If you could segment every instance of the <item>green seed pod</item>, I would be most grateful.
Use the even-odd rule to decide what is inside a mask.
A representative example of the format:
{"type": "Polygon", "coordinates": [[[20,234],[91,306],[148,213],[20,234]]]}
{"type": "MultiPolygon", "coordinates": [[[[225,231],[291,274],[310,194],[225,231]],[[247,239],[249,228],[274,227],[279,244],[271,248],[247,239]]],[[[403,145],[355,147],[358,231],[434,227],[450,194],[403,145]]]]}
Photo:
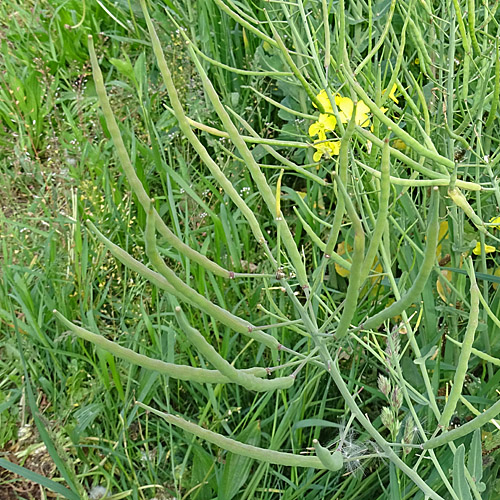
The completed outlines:
{"type": "Polygon", "coordinates": [[[332,453],[326,448],[321,445],[318,440],[314,439],[313,442],[317,457],[318,457],[323,465],[328,469],[332,471],[338,471],[343,468],[344,462],[341,452],[337,450],[332,453]]]}

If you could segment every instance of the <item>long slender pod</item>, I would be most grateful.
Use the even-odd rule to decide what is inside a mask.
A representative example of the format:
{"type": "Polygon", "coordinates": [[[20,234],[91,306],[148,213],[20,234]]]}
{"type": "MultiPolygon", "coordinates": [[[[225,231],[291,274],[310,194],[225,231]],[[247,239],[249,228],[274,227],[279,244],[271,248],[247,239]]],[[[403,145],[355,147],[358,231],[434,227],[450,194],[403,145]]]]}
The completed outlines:
{"type": "MultiPolygon", "coordinates": [[[[114,143],[120,162],[131,187],[145,211],[149,210],[150,203],[150,199],[134,169],[123,140],[106,93],[103,77],[97,59],[93,43],[93,39],[90,35],[88,39],[88,44],[91,61],[94,80],[100,104],[103,111],[107,126],[114,143]]],[[[217,275],[227,278],[230,276],[230,272],[220,266],[182,242],[168,227],[157,212],[155,210],[154,214],[158,227],[159,232],[165,237],[168,243],[188,258],[196,262],[203,267],[217,275]]]]}
{"type": "MultiPolygon", "coordinates": [[[[230,383],[231,379],[223,375],[218,370],[210,370],[180,365],[169,363],[140,354],[130,349],[124,347],[108,339],[101,335],[93,333],[81,327],[74,324],[66,318],[59,311],[53,310],[54,314],[57,318],[63,324],[73,333],[79,337],[94,344],[117,357],[133,364],[174,378],[180,380],[187,380],[199,383],[230,383]]],[[[256,367],[244,371],[244,374],[255,377],[266,377],[267,373],[265,368],[256,367]]],[[[267,382],[264,379],[260,382],[267,382]]]]}
{"type": "Polygon", "coordinates": [[[409,307],[412,303],[418,299],[427,281],[434,266],[435,261],[439,230],[439,188],[435,187],[432,189],[431,202],[429,209],[429,219],[427,231],[426,244],[423,261],[414,282],[408,291],[397,301],[378,313],[364,321],[360,328],[372,329],[377,327],[386,320],[400,314],[409,307]]]}
{"type": "Polygon", "coordinates": [[[254,391],[268,391],[278,389],[285,389],[291,387],[295,378],[291,376],[272,379],[261,379],[237,369],[218,354],[216,350],[206,340],[200,332],[191,326],[182,311],[178,305],[175,309],[175,315],[183,333],[194,347],[223,375],[232,382],[254,391]]]}
{"type": "Polygon", "coordinates": [[[182,131],[199,155],[214,177],[226,193],[240,210],[247,221],[257,241],[262,247],[271,262],[275,264],[274,259],[268,247],[267,242],[263,234],[255,215],[242,198],[232,184],[212,158],[206,149],[194,133],[190,125],[181,103],[165,58],[161,44],[151,20],[144,1],[145,0],[141,0],[141,5],[149,32],[157,62],[161,74],[176,118],[182,131]]]}
{"type": "Polygon", "coordinates": [[[352,222],[354,230],[354,241],[353,260],[351,267],[348,287],[344,304],[344,308],[339,323],[335,332],[335,338],[340,341],[346,336],[347,332],[355,313],[359,294],[360,282],[364,261],[365,236],[361,221],[358,216],[345,188],[340,180],[339,176],[335,175],[335,180],[338,188],[341,194],[344,198],[346,210],[352,222]]]}
{"type": "Polygon", "coordinates": [[[364,282],[368,276],[372,268],[385,227],[387,222],[390,193],[390,159],[389,142],[386,138],[382,149],[381,170],[381,181],[380,183],[381,189],[379,197],[379,209],[374,229],[371,236],[370,242],[363,264],[360,279],[360,285],[364,282]]]}
{"type": "Polygon", "coordinates": [[[155,221],[152,207],[147,213],[145,236],[146,253],[151,262],[161,275],[163,275],[170,285],[174,288],[180,299],[187,298],[199,308],[219,321],[238,332],[266,345],[267,347],[277,349],[280,345],[277,339],[255,328],[249,323],[234,315],[210,301],[188,285],[177,276],[165,263],[158,251],[156,243],[155,230],[155,221]]]}
{"type": "Polygon", "coordinates": [[[469,359],[472,353],[472,348],[478,324],[479,316],[479,296],[480,292],[476,280],[472,262],[469,256],[468,266],[469,276],[471,283],[470,291],[471,295],[471,305],[468,322],[464,338],[461,347],[457,366],[455,372],[452,388],[439,422],[442,427],[447,427],[451,418],[453,415],[461,395],[467,371],[469,359]]]}
{"type": "MultiPolygon", "coordinates": [[[[163,263],[168,270],[169,281],[164,275],[154,271],[138,261],[125,251],[105,237],[92,223],[88,222],[88,225],[97,237],[108,249],[112,254],[117,259],[130,269],[144,277],[160,288],[195,307],[211,315],[222,323],[238,332],[245,334],[251,333],[254,329],[258,334],[258,329],[248,322],[219,307],[211,302],[187,285],[181,280],[163,263]]],[[[280,344],[272,337],[268,335],[265,339],[271,348],[277,348],[280,344]]],[[[163,262],[160,256],[158,261],[163,262]]]]}
{"type": "Polygon", "coordinates": [[[318,457],[280,452],[273,450],[261,448],[237,441],[199,426],[180,417],[157,410],[140,402],[135,402],[138,406],[165,419],[167,422],[228,451],[267,463],[294,467],[309,467],[319,469],[327,469],[318,457]]]}

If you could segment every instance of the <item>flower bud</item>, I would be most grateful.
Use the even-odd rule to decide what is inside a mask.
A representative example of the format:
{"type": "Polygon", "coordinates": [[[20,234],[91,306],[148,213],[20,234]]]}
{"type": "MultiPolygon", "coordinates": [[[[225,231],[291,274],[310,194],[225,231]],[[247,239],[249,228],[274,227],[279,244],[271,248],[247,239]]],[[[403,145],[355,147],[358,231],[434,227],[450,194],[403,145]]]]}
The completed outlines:
{"type": "Polygon", "coordinates": [[[391,397],[391,405],[396,412],[398,412],[402,405],[403,399],[403,395],[401,390],[397,386],[393,389],[391,397]]]}
{"type": "Polygon", "coordinates": [[[378,378],[378,387],[381,392],[388,398],[391,390],[391,384],[390,380],[386,377],[380,374],[378,378]]]}
{"type": "Polygon", "coordinates": [[[393,426],[394,422],[394,416],[390,408],[388,407],[384,407],[383,409],[382,407],[381,418],[382,423],[387,429],[391,430],[393,426]]]}

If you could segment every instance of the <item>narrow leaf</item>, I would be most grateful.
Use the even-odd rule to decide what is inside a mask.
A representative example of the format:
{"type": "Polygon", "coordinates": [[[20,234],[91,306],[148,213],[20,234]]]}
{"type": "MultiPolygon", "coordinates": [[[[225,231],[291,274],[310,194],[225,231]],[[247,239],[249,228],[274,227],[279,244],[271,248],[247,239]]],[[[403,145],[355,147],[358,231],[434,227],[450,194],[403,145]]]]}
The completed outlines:
{"type": "Polygon", "coordinates": [[[481,429],[477,429],[474,432],[468,457],[468,469],[477,483],[481,480],[483,473],[482,461],[481,440],[481,429]]]}
{"type": "Polygon", "coordinates": [[[465,477],[465,465],[464,461],[465,455],[465,448],[462,443],[456,450],[454,457],[453,466],[453,487],[458,497],[462,500],[472,500],[471,492],[470,491],[469,486],[465,477]]]}
{"type": "MultiPolygon", "coordinates": [[[[224,469],[219,487],[219,495],[218,500],[230,500],[235,497],[248,478],[253,460],[242,455],[228,453],[224,469]]],[[[259,422],[255,421],[238,436],[238,440],[257,447],[260,443],[261,433],[259,422]]]]}
{"type": "Polygon", "coordinates": [[[62,485],[46,477],[19,465],[13,463],[0,457],[0,466],[9,471],[28,480],[38,484],[52,491],[61,495],[68,500],[79,500],[79,497],[74,493],[62,485]]]}

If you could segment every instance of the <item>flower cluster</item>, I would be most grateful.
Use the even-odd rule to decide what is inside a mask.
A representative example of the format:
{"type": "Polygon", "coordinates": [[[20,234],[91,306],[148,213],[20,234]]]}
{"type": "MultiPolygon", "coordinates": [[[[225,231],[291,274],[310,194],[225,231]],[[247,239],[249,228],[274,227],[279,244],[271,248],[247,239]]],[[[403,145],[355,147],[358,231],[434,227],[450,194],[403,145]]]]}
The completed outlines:
{"type": "MultiPolygon", "coordinates": [[[[329,158],[334,155],[338,155],[340,150],[340,141],[331,141],[327,140],[327,133],[334,131],[337,124],[337,120],[333,113],[333,106],[327,94],[326,90],[322,90],[316,97],[323,107],[326,113],[321,113],[318,120],[309,127],[309,135],[313,138],[318,136],[314,143],[316,151],[313,157],[313,161],[319,161],[323,155],[329,158]]],[[[354,103],[350,98],[335,94],[335,102],[341,122],[345,124],[349,122],[352,116],[354,109],[354,103]]],[[[359,101],[356,110],[355,118],[356,124],[362,127],[366,127],[370,125],[369,112],[369,108],[363,101],[359,101]]]]}
{"type": "MultiPolygon", "coordinates": [[[[328,140],[327,133],[334,132],[337,124],[337,120],[333,112],[333,106],[324,88],[316,97],[323,107],[325,112],[320,114],[318,120],[310,125],[308,133],[311,138],[319,137],[313,142],[316,151],[313,157],[314,162],[319,161],[324,154],[329,159],[334,155],[338,155],[340,150],[340,141],[336,140],[328,140]]],[[[349,98],[336,94],[334,98],[338,113],[341,123],[346,124],[350,121],[354,111],[354,102],[349,98]]],[[[370,127],[370,108],[361,100],[357,104],[355,114],[355,124],[361,127],[370,127]]],[[[397,104],[399,100],[394,96],[398,86],[394,84],[387,96],[397,104]]],[[[381,108],[384,113],[388,108],[381,108]]],[[[382,92],[387,92],[387,89],[382,92]]],[[[313,103],[316,108],[317,106],[313,103]]]]}

